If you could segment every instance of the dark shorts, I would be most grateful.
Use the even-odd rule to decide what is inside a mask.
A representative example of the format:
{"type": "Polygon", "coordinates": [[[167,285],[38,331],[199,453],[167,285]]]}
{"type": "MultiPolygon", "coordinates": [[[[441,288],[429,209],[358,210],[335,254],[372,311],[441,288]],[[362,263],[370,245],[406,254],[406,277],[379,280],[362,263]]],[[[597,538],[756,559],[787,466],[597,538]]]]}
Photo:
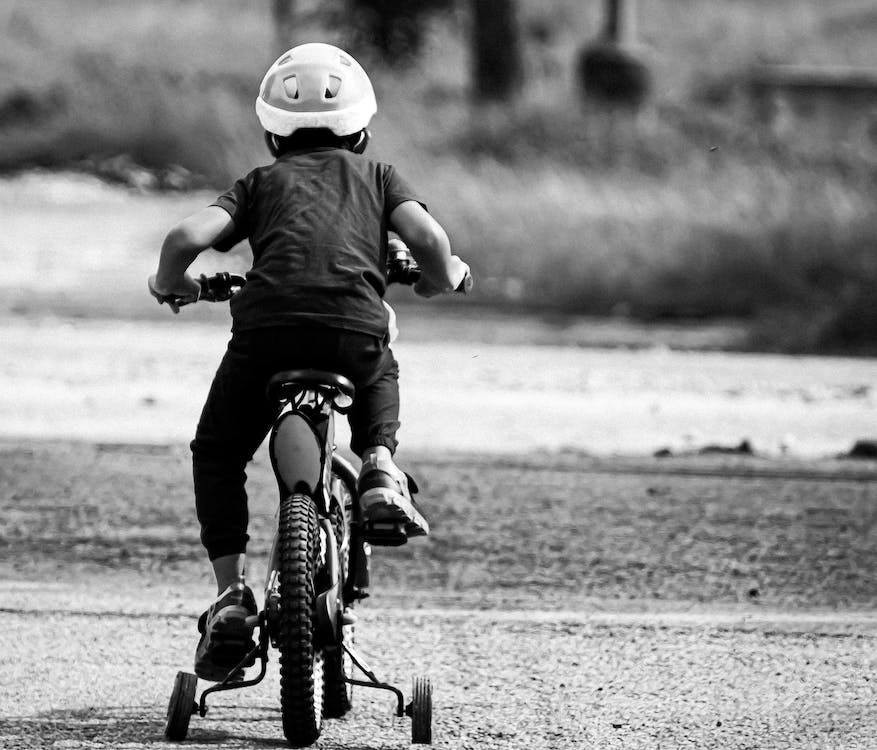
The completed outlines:
{"type": "Polygon", "coordinates": [[[399,421],[398,365],[384,340],[362,333],[323,327],[271,327],[235,333],[219,366],[201,415],[192,449],[196,508],[201,527],[201,539],[211,560],[224,555],[243,553],[246,549],[248,516],[245,467],[265,438],[278,412],[278,406],[265,397],[266,384],[272,375],[281,370],[311,368],[331,371],[347,376],[356,386],[354,405],[348,415],[352,433],[351,448],[358,456],[368,447],[384,445],[394,452],[399,421]]]}

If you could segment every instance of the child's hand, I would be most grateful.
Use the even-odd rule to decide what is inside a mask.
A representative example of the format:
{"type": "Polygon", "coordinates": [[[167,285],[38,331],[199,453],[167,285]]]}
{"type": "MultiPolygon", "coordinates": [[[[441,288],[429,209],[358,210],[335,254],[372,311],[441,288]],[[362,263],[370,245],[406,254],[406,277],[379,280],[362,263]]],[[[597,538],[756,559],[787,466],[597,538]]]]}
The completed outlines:
{"type": "Polygon", "coordinates": [[[410,255],[410,251],[405,243],[399,239],[395,237],[388,239],[388,255],[392,255],[395,253],[404,253],[410,255]]]}
{"type": "Polygon", "coordinates": [[[451,275],[452,291],[459,291],[467,294],[472,285],[471,276],[471,268],[457,256],[452,256],[455,267],[451,275]]]}
{"type": "MultiPolygon", "coordinates": [[[[453,292],[461,288],[465,281],[471,274],[469,266],[455,255],[451,257],[451,262],[447,273],[448,283],[444,285],[438,285],[431,282],[425,273],[414,286],[415,293],[424,297],[431,297],[443,293],[448,293],[453,292]]],[[[469,291],[467,288],[462,291],[469,291]]]]}
{"type": "Polygon", "coordinates": [[[434,285],[430,283],[427,277],[424,275],[414,284],[413,289],[418,296],[429,298],[437,295],[443,292],[443,288],[434,285]]]}
{"type": "Polygon", "coordinates": [[[199,282],[186,273],[180,282],[170,287],[161,286],[157,284],[156,275],[151,275],[148,280],[149,293],[161,304],[167,303],[175,314],[179,314],[181,304],[195,303],[199,298],[201,293],[201,286],[199,282]]]}

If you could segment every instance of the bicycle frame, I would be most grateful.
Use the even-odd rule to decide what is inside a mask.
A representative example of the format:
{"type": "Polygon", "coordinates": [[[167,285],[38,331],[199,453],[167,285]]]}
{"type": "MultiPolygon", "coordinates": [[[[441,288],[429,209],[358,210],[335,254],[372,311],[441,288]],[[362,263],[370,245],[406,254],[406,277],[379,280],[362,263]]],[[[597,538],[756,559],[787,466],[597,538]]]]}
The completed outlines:
{"type": "MultiPolygon", "coordinates": [[[[293,493],[303,493],[315,500],[319,519],[328,580],[333,582],[331,588],[317,594],[317,622],[324,644],[337,644],[340,640],[340,616],[345,605],[364,597],[369,581],[367,552],[358,536],[359,506],[353,500],[358,472],[344,459],[334,453],[334,413],[349,407],[349,395],[331,382],[335,375],[324,373],[327,383],[316,383],[313,378],[321,373],[307,372],[289,372],[290,379],[276,381],[273,393],[283,405],[270,434],[269,453],[277,481],[281,501],[293,493]],[[337,540],[332,525],[332,514],[336,513],[347,518],[341,525],[343,537],[337,540]],[[347,576],[339,575],[339,558],[347,553],[347,576]],[[345,508],[341,499],[345,494],[339,484],[345,486],[351,499],[351,507],[345,508]],[[295,382],[295,375],[308,375],[308,383],[295,382]]],[[[269,622],[279,603],[277,570],[278,540],[275,532],[265,590],[269,622]]]]}
{"type": "MultiPolygon", "coordinates": [[[[334,453],[334,415],[336,395],[326,388],[301,386],[292,398],[286,399],[270,433],[269,453],[277,481],[281,501],[294,492],[305,493],[315,500],[326,554],[326,573],[333,586],[317,595],[316,611],[318,630],[324,644],[341,644],[341,614],[344,602],[352,602],[367,595],[363,591],[368,585],[368,558],[361,544],[352,538],[356,533],[349,523],[343,523],[345,538],[341,541],[348,554],[348,576],[342,582],[339,575],[339,550],[330,516],[343,495],[336,482],[344,483],[352,495],[356,486],[356,471],[350,463],[334,453]]],[[[242,663],[253,655],[261,659],[260,673],[253,679],[242,682],[231,681],[231,675],[218,684],[204,690],[196,710],[203,717],[207,712],[206,698],[212,693],[255,685],[265,677],[267,665],[268,639],[276,646],[274,630],[280,600],[278,568],[279,530],[275,530],[265,583],[265,609],[260,618],[260,642],[242,663]]],[[[353,501],[351,513],[358,520],[358,504],[353,501]]],[[[346,508],[339,507],[343,516],[346,508]]]]}
{"type": "MultiPolygon", "coordinates": [[[[357,494],[357,473],[349,462],[334,453],[334,411],[342,412],[352,404],[353,384],[341,375],[315,370],[293,370],[277,373],[268,383],[268,397],[280,406],[269,440],[269,451],[280,494],[281,508],[287,499],[308,513],[307,538],[313,539],[313,516],[301,496],[314,501],[320,537],[316,576],[305,574],[307,590],[317,599],[309,632],[315,648],[334,655],[332,684],[361,686],[392,692],[396,699],[396,715],[412,718],[412,743],[431,743],[431,686],[428,678],[415,678],[411,703],[405,705],[402,690],[380,680],[346,639],[343,628],[354,624],[356,618],[348,608],[368,596],[370,548],[363,531],[357,494]],[[354,679],[352,670],[355,666],[367,679],[354,679]],[[349,659],[349,670],[341,659],[349,659]]],[[[246,621],[259,631],[258,642],[221,681],[205,689],[196,701],[197,675],[179,671],[169,703],[165,737],[174,740],[185,739],[191,715],[206,716],[208,695],[253,686],[266,676],[269,646],[278,647],[280,612],[280,557],[289,565],[289,556],[280,552],[279,525],[273,539],[265,585],[265,609],[246,621]],[[245,670],[260,660],[259,674],[250,679],[244,679],[245,670]]],[[[246,278],[229,274],[200,277],[201,300],[226,301],[246,283],[246,278]]],[[[388,267],[388,280],[409,284],[419,278],[419,267],[395,257],[388,267]]],[[[350,709],[349,695],[335,700],[329,718],[339,718],[350,709]]],[[[164,297],[153,292],[158,301],[180,306],[190,303],[171,296],[164,297]]],[[[471,288],[471,276],[461,284],[460,292],[471,288]]],[[[292,537],[299,538],[300,528],[293,525],[292,537]]]]}

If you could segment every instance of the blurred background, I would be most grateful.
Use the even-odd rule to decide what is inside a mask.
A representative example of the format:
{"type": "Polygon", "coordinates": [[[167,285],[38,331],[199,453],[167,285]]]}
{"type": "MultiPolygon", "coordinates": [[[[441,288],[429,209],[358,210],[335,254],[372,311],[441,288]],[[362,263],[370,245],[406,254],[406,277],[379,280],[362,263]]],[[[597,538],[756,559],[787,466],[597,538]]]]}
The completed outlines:
{"type": "Polygon", "coordinates": [[[367,67],[376,87],[380,111],[373,121],[371,155],[393,163],[417,186],[480,281],[475,304],[553,316],[596,315],[622,323],[732,324],[734,335],[714,345],[757,350],[874,354],[877,346],[877,10],[872,0],[305,0],[242,3],[231,0],[78,0],[6,0],[0,7],[0,199],[4,212],[4,310],[25,313],[49,304],[69,312],[155,315],[142,289],[166,229],[268,157],[252,106],[262,74],[284,48],[317,39],[343,45],[367,67]]]}
{"type": "MultiPolygon", "coordinates": [[[[197,615],[212,586],[192,510],[189,441],[231,325],[227,305],[192,305],[176,317],[146,293],[166,231],[269,158],[253,106],[264,71],[288,47],[311,40],[340,44],[366,66],[379,101],[369,154],[392,163],[417,187],[478,279],[472,296],[417,301],[408,287],[390,290],[400,318],[401,464],[417,478],[433,528],[429,542],[376,551],[358,642],[393,681],[429,671],[437,683],[437,737],[444,747],[877,747],[874,704],[877,616],[877,7],[873,0],[0,0],[0,596],[1,747],[152,747],[160,734],[173,674],[191,661],[197,615]]],[[[277,743],[280,731],[267,689],[198,728],[201,742],[239,747],[277,743]]],[[[272,465],[263,451],[248,467],[252,584],[265,569],[277,502],[272,465]]],[[[331,727],[326,746],[405,747],[408,741],[357,696],[358,712],[331,727]]],[[[244,271],[251,257],[241,246],[230,255],[202,254],[193,272],[244,271]]]]}

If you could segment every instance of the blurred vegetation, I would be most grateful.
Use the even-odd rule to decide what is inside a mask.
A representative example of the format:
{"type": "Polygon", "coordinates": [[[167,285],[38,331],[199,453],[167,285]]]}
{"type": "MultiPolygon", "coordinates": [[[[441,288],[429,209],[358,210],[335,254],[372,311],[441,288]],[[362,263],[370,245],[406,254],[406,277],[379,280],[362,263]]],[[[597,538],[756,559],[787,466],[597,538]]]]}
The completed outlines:
{"type": "MultiPolygon", "coordinates": [[[[368,66],[380,100],[371,153],[396,164],[418,188],[480,278],[480,298],[492,304],[648,319],[743,317],[752,319],[753,347],[790,350],[877,352],[877,134],[850,141],[825,136],[802,117],[780,132],[757,119],[747,86],[754,66],[766,62],[877,68],[877,10],[865,0],[649,0],[640,4],[640,54],[651,70],[655,90],[637,114],[581,102],[573,79],[576,56],[600,31],[603,2],[519,0],[519,12],[526,70],[520,96],[509,105],[481,104],[472,97],[466,5],[428,16],[419,57],[391,67],[358,41],[349,50],[368,66]]],[[[252,106],[262,74],[279,52],[268,3],[241,4],[230,0],[151,0],[140,2],[24,0],[0,7],[0,170],[34,166],[100,168],[123,153],[135,164],[218,189],[268,158],[252,106]]],[[[323,28],[312,3],[299,0],[302,21],[291,44],[314,39],[346,44],[341,32],[323,28]]]]}

